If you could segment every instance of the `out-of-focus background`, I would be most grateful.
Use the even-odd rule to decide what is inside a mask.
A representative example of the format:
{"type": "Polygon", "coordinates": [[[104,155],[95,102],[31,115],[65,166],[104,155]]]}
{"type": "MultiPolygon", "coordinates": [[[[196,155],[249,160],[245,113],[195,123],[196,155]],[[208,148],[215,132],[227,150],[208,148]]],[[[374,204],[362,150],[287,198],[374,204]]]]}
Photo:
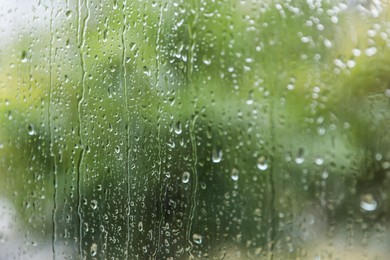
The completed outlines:
{"type": "Polygon", "coordinates": [[[5,0],[0,3],[0,246],[0,259],[385,259],[389,253],[390,123],[390,9],[388,1],[294,0],[289,1],[267,0],[180,0],[176,1],[58,0],[11,1],[5,0]]]}

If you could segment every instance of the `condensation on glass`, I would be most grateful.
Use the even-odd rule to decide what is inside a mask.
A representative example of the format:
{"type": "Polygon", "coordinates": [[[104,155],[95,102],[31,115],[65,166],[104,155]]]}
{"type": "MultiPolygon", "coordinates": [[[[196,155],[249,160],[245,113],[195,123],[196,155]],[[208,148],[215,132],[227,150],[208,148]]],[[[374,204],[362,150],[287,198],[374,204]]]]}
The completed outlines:
{"type": "Polygon", "coordinates": [[[384,259],[389,254],[390,234],[390,133],[390,7],[386,0],[293,0],[289,1],[223,0],[168,1],[112,0],[2,0],[0,7],[0,259],[362,259],[384,259]]]}

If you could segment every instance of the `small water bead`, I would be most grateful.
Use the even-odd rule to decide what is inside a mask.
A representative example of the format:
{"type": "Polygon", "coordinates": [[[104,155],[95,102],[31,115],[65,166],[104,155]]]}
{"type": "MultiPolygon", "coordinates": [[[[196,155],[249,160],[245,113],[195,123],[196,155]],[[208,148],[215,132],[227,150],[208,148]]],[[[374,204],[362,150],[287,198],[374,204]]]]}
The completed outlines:
{"type": "Polygon", "coordinates": [[[28,133],[30,136],[35,135],[36,131],[35,133],[35,129],[34,125],[30,124],[28,127],[28,133]]]}
{"type": "Polygon", "coordinates": [[[323,165],[324,161],[324,159],[320,158],[316,158],[315,160],[315,164],[319,166],[322,165],[323,165]]]}
{"type": "Polygon", "coordinates": [[[141,233],[143,230],[143,223],[141,220],[138,224],[138,229],[141,233]]]}
{"type": "Polygon", "coordinates": [[[235,168],[233,168],[231,174],[231,178],[233,181],[237,181],[239,178],[239,171],[235,168]]]}
{"type": "Polygon", "coordinates": [[[304,158],[304,150],[303,148],[299,148],[297,155],[296,159],[295,157],[295,161],[297,164],[301,164],[303,163],[305,159],[304,158]]]}
{"type": "Polygon", "coordinates": [[[99,203],[95,200],[91,200],[91,208],[95,210],[97,208],[98,204],[99,203]]]}
{"type": "Polygon", "coordinates": [[[180,121],[176,123],[175,126],[174,130],[176,134],[181,134],[182,133],[182,129],[181,122],[180,121]]]}
{"type": "Polygon", "coordinates": [[[188,183],[190,179],[190,173],[186,171],[184,173],[183,171],[182,178],[182,182],[184,183],[188,183]]]}
{"type": "Polygon", "coordinates": [[[376,200],[375,200],[373,195],[369,193],[367,193],[361,197],[360,206],[362,209],[368,212],[371,212],[376,210],[378,205],[376,200]]]}
{"type": "Polygon", "coordinates": [[[193,241],[197,244],[201,244],[202,242],[202,236],[199,234],[195,233],[194,235],[193,233],[193,241]]]}
{"type": "Polygon", "coordinates": [[[92,243],[91,247],[90,248],[90,252],[91,256],[96,256],[97,252],[97,249],[98,247],[96,243],[92,243]]]}
{"type": "Polygon", "coordinates": [[[262,156],[258,158],[257,164],[257,168],[263,171],[268,169],[268,167],[267,158],[264,156],[262,156]]]}
{"type": "Polygon", "coordinates": [[[27,56],[27,52],[25,51],[23,51],[21,55],[21,61],[22,63],[26,63],[28,60],[27,56]]]}
{"type": "Polygon", "coordinates": [[[222,150],[214,148],[212,154],[212,160],[214,163],[218,163],[221,162],[222,158],[222,150]]]}

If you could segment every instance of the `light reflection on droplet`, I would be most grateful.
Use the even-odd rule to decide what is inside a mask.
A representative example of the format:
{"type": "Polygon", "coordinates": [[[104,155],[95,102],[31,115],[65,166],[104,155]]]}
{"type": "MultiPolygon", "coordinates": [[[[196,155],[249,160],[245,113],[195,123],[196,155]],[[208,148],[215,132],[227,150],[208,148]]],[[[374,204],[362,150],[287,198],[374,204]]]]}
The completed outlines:
{"type": "Polygon", "coordinates": [[[190,179],[190,173],[186,171],[184,173],[183,171],[182,178],[182,182],[184,183],[188,183],[190,179]]]}
{"type": "Polygon", "coordinates": [[[214,163],[218,163],[221,162],[222,158],[222,150],[214,148],[212,154],[212,160],[214,163]]]}
{"type": "Polygon", "coordinates": [[[237,181],[239,178],[239,171],[235,168],[233,168],[231,174],[231,178],[233,181],[237,181]]]}
{"type": "Polygon", "coordinates": [[[264,156],[260,156],[258,159],[257,164],[257,168],[263,171],[268,169],[268,167],[267,158],[264,156]]]}
{"type": "Polygon", "coordinates": [[[201,244],[202,242],[202,236],[199,234],[195,233],[194,235],[193,233],[193,241],[197,244],[201,244]]]}
{"type": "Polygon", "coordinates": [[[362,209],[369,212],[374,211],[377,209],[377,202],[374,198],[372,194],[368,193],[361,197],[360,206],[362,209]]]}

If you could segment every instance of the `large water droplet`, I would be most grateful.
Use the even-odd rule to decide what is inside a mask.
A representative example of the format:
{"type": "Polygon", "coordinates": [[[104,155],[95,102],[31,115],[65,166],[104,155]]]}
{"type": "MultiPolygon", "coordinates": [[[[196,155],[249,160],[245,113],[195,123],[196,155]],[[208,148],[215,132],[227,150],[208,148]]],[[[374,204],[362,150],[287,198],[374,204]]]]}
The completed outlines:
{"type": "Polygon", "coordinates": [[[175,125],[175,129],[174,130],[176,134],[181,134],[182,132],[181,122],[179,120],[175,125]]]}
{"type": "Polygon", "coordinates": [[[151,75],[151,71],[150,70],[147,66],[143,66],[143,72],[146,76],[150,76],[151,75]]]}
{"type": "Polygon", "coordinates": [[[21,61],[22,63],[26,63],[28,60],[27,56],[27,52],[26,51],[22,51],[21,57],[21,61]]]}
{"type": "Polygon", "coordinates": [[[203,56],[202,60],[205,65],[210,65],[212,61],[211,60],[211,59],[206,56],[203,56]]]}
{"type": "Polygon", "coordinates": [[[296,159],[295,157],[295,162],[298,164],[302,164],[304,161],[304,150],[303,148],[299,148],[297,155],[296,159]]]}
{"type": "Polygon", "coordinates": [[[190,173],[186,171],[184,173],[183,171],[182,178],[182,182],[184,183],[188,183],[190,178],[190,173]]]}
{"type": "Polygon", "coordinates": [[[91,256],[96,256],[97,252],[97,244],[96,243],[92,243],[92,244],[90,248],[90,252],[91,256]]]}
{"type": "Polygon", "coordinates": [[[202,242],[202,236],[199,234],[195,233],[194,235],[193,233],[193,241],[197,244],[201,244],[202,242]]]}
{"type": "Polygon", "coordinates": [[[28,134],[32,136],[33,135],[36,133],[35,130],[35,128],[33,124],[30,124],[28,127],[28,134]]]}
{"type": "Polygon", "coordinates": [[[220,149],[214,148],[212,154],[212,161],[215,163],[217,163],[221,162],[222,158],[222,150],[220,149]]]}
{"type": "Polygon", "coordinates": [[[264,156],[260,156],[257,161],[257,168],[263,171],[268,169],[268,167],[267,158],[264,156]]]}
{"type": "Polygon", "coordinates": [[[231,178],[233,181],[237,181],[239,178],[239,171],[235,168],[233,168],[231,174],[231,178]]]}
{"type": "Polygon", "coordinates": [[[377,208],[377,203],[372,194],[368,193],[361,197],[360,206],[363,210],[370,212],[376,210],[377,208]]]}
{"type": "Polygon", "coordinates": [[[143,230],[143,223],[141,220],[138,224],[138,229],[141,233],[143,230]]]}
{"type": "Polygon", "coordinates": [[[91,200],[91,208],[95,210],[97,208],[98,204],[99,203],[95,200],[91,200]]]}
{"type": "Polygon", "coordinates": [[[315,160],[315,164],[319,166],[322,165],[323,165],[324,161],[324,159],[320,158],[316,158],[315,160]]]}
{"type": "Polygon", "coordinates": [[[65,14],[67,19],[71,18],[72,14],[72,12],[73,11],[69,10],[68,11],[67,10],[65,14]]]}

